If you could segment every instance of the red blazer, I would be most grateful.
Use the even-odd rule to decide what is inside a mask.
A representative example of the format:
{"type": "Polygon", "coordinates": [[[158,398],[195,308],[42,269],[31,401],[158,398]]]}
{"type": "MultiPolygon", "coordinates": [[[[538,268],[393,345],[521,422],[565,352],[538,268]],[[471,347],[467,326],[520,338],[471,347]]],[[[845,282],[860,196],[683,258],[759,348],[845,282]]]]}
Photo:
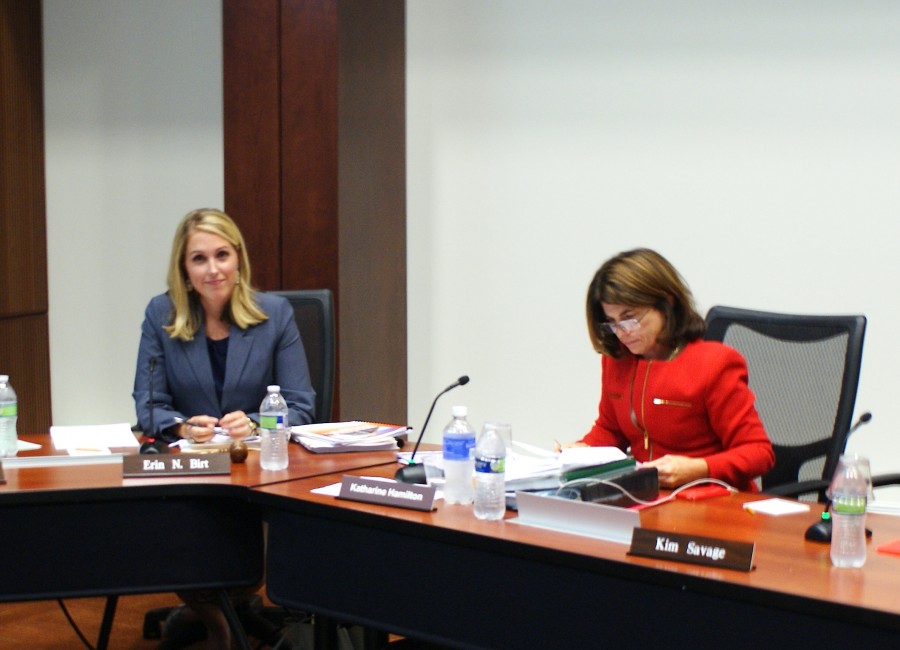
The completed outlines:
{"type": "Polygon", "coordinates": [[[739,489],[755,491],[754,478],[767,472],[774,465],[774,453],[754,405],[755,398],[749,387],[746,362],[739,352],[721,343],[698,340],[690,343],[672,360],[648,360],[630,355],[617,359],[604,355],[602,359],[602,384],[598,418],[582,441],[592,446],[614,446],[631,452],[637,461],[647,461],[669,454],[703,458],[707,461],[710,477],[722,480],[739,489]]]}

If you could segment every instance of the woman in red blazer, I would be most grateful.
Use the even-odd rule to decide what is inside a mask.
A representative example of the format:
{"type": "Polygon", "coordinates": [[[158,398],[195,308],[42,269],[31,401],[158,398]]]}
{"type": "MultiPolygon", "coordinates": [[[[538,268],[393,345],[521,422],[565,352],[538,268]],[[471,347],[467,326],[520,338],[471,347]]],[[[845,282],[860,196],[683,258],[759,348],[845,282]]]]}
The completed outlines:
{"type": "Polygon", "coordinates": [[[587,320],[591,342],[602,357],[602,381],[599,415],[590,431],[575,445],[614,446],[630,451],[637,461],[657,468],[661,487],[675,487],[703,477],[718,478],[742,490],[755,490],[753,479],[767,472],[774,464],[774,452],[754,406],[754,396],[749,387],[746,363],[739,352],[719,342],[704,341],[705,322],[695,309],[690,291],[674,267],[663,256],[646,248],[621,253],[600,266],[587,293],[587,320]]]}

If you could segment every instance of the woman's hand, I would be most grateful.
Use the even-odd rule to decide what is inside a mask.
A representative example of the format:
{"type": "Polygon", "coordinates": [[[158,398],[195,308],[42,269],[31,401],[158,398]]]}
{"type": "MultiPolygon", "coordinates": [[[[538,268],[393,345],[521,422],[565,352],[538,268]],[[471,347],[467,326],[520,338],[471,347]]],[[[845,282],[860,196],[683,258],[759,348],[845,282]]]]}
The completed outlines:
{"type": "Polygon", "coordinates": [[[212,416],[202,415],[191,416],[187,421],[180,424],[178,433],[180,437],[197,443],[202,443],[207,442],[213,438],[215,434],[214,428],[217,424],[218,420],[212,416]]]}
{"type": "Polygon", "coordinates": [[[556,453],[560,453],[564,448],[581,447],[585,447],[590,446],[585,443],[581,441],[576,441],[569,443],[563,444],[555,440],[555,449],[556,453]]]}
{"type": "Polygon", "coordinates": [[[252,431],[250,425],[250,418],[242,411],[235,411],[225,414],[219,421],[219,426],[228,430],[228,434],[233,438],[238,439],[245,438],[251,435],[252,431]]]}
{"type": "Polygon", "coordinates": [[[674,455],[666,455],[660,458],[643,463],[642,467],[656,467],[659,475],[659,483],[660,487],[673,488],[685,484],[697,479],[708,477],[708,466],[705,459],[674,455]]]}

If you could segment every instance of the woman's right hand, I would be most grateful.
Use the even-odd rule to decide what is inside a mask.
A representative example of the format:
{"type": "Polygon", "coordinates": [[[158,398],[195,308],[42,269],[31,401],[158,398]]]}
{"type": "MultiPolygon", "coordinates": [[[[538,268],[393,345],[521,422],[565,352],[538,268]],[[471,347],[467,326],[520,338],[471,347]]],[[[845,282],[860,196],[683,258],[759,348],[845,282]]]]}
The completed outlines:
{"type": "Polygon", "coordinates": [[[564,444],[560,443],[556,440],[556,447],[555,449],[556,453],[560,453],[564,448],[583,447],[589,446],[588,444],[583,442],[579,440],[564,444]]]}
{"type": "Polygon", "coordinates": [[[218,420],[214,417],[203,415],[197,415],[190,418],[179,426],[179,436],[196,443],[202,443],[210,441],[215,435],[214,427],[218,424],[218,420]]]}

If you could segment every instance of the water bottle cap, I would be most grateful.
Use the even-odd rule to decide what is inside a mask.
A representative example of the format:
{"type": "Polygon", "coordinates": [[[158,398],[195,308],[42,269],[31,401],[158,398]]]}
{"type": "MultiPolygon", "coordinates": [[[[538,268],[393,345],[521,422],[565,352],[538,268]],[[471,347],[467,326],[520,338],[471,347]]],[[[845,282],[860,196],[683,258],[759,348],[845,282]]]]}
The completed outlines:
{"type": "Polygon", "coordinates": [[[452,407],[451,412],[453,417],[459,418],[462,417],[467,417],[468,411],[466,406],[457,405],[452,407]]]}
{"type": "Polygon", "coordinates": [[[0,383],[8,383],[9,377],[8,375],[0,375],[0,383]]]}
{"type": "Polygon", "coordinates": [[[270,385],[268,386],[267,387],[267,392],[272,393],[280,393],[280,386],[278,385],[270,385]]]}

